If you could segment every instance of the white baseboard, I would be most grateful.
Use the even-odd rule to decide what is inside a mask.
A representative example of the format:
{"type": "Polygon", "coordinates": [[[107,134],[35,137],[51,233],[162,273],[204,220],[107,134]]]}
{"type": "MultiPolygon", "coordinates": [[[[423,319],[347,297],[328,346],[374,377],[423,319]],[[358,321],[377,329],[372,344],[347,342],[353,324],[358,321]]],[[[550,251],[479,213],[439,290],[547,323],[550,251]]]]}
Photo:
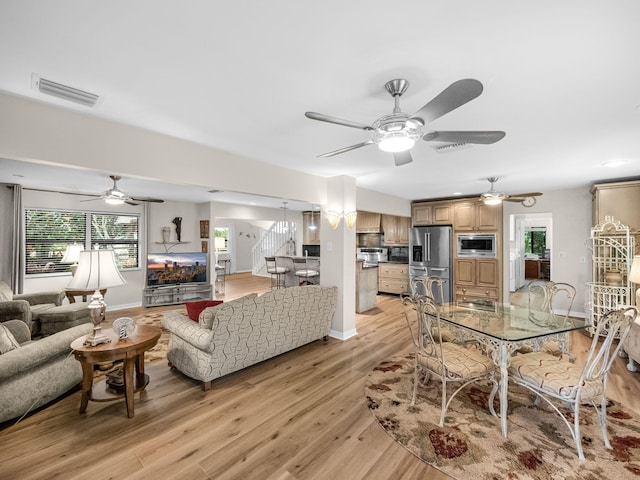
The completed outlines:
{"type": "Polygon", "coordinates": [[[351,330],[346,332],[341,332],[333,330],[330,330],[329,336],[336,339],[344,341],[348,339],[357,335],[357,332],[355,328],[351,330]]]}

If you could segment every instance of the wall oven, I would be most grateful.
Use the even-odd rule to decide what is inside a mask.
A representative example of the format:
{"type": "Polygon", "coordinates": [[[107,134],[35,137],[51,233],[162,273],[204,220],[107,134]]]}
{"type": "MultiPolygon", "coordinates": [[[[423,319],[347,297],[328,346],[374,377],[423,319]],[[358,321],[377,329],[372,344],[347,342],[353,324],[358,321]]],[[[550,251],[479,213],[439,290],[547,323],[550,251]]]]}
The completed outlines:
{"type": "Polygon", "coordinates": [[[384,247],[361,247],[357,248],[356,257],[358,259],[363,259],[366,266],[376,265],[381,262],[386,262],[388,259],[388,248],[384,247]]]}
{"type": "Polygon", "coordinates": [[[457,234],[457,257],[478,258],[496,258],[496,234],[457,234]]]}

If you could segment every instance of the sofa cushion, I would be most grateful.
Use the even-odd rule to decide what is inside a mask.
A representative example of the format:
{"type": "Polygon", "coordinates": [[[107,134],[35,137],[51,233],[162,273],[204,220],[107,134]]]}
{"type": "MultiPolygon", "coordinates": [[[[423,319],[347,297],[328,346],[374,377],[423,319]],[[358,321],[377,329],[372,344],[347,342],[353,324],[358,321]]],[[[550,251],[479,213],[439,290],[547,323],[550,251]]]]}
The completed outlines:
{"type": "Polygon", "coordinates": [[[189,318],[197,323],[199,321],[199,317],[201,313],[205,308],[215,306],[224,302],[220,300],[201,300],[203,301],[186,302],[185,304],[189,318]]]}
{"type": "Polygon", "coordinates": [[[3,354],[19,347],[19,344],[9,329],[5,327],[1,322],[0,324],[0,354],[3,354]]]}
{"type": "Polygon", "coordinates": [[[32,316],[32,320],[39,320],[41,314],[50,310],[55,307],[56,307],[56,303],[45,303],[47,304],[43,304],[31,305],[30,310],[31,308],[32,316]]]}
{"type": "Polygon", "coordinates": [[[199,324],[201,328],[212,329],[217,311],[223,307],[241,310],[246,303],[255,303],[256,293],[252,293],[229,302],[212,307],[205,308],[201,313],[199,317],[199,324]]]}

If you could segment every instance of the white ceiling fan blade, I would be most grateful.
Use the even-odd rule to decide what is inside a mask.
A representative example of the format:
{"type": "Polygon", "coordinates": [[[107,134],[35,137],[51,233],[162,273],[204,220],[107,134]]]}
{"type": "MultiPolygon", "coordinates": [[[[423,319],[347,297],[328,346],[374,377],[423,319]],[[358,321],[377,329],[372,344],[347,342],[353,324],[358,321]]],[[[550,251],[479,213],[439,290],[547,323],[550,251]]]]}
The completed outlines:
{"type": "Polygon", "coordinates": [[[343,119],[315,112],[305,112],[305,116],[308,118],[329,123],[335,124],[366,130],[372,130],[372,127],[361,123],[343,119]]]}
{"type": "Polygon", "coordinates": [[[395,163],[396,166],[400,166],[405,165],[412,162],[413,160],[412,156],[409,150],[402,152],[397,152],[393,154],[395,163]]]}
{"type": "Polygon", "coordinates": [[[472,100],[479,96],[483,90],[483,86],[478,80],[472,79],[463,79],[453,83],[415,113],[412,117],[421,118],[426,124],[446,114],[472,100]]]}
{"type": "Polygon", "coordinates": [[[338,150],[333,151],[318,155],[318,157],[327,158],[325,157],[330,157],[343,153],[375,143],[372,141],[374,140],[368,140],[368,141],[342,148],[338,150]]]}
{"type": "Polygon", "coordinates": [[[433,131],[425,134],[422,138],[426,141],[438,141],[452,143],[490,144],[494,143],[502,139],[507,134],[502,131],[433,131]]]}

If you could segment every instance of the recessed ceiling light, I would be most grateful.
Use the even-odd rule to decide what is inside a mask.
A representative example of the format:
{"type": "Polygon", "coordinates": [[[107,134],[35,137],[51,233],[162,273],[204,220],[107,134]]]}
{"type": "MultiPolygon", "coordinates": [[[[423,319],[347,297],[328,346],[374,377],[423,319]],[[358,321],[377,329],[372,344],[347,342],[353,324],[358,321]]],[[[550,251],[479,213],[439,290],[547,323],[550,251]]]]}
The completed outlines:
{"type": "Polygon", "coordinates": [[[603,166],[610,167],[615,168],[613,167],[618,167],[624,165],[628,163],[628,161],[624,160],[610,160],[612,161],[608,161],[601,164],[603,166]]]}
{"type": "Polygon", "coordinates": [[[462,195],[462,192],[453,192],[452,195],[462,195]]]}

